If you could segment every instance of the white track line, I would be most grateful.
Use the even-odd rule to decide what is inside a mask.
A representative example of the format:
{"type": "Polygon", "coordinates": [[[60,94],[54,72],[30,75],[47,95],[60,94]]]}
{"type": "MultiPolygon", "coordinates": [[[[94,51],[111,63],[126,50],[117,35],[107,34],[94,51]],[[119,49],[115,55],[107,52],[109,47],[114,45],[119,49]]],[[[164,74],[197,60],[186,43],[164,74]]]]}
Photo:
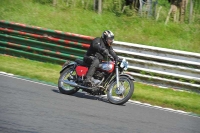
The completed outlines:
{"type": "Polygon", "coordinates": [[[55,88],[56,88],[56,86],[50,85],[43,83],[38,82],[26,79],[25,79],[18,77],[16,77],[18,76],[13,74],[0,71],[0,75],[1,75],[14,78],[17,79],[18,79],[30,82],[42,85],[49,86],[55,88]]]}

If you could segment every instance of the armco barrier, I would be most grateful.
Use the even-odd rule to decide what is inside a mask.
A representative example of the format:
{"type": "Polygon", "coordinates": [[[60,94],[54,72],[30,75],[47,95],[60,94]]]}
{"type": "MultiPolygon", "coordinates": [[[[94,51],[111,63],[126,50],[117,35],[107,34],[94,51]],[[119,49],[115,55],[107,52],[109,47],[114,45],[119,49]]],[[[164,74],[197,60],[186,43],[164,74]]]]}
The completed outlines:
{"type": "MultiPolygon", "coordinates": [[[[115,41],[113,46],[115,50],[119,56],[124,57],[129,61],[130,67],[128,73],[134,76],[137,81],[157,85],[175,88],[176,89],[185,89],[200,92],[200,54],[168,49],[154,47],[137,44],[115,41]]],[[[83,58],[83,56],[89,46],[89,44],[94,37],[87,36],[43,28],[5,21],[1,19],[0,24],[0,54],[7,54],[15,56],[28,58],[41,61],[45,61],[53,63],[62,64],[67,60],[73,60],[76,58],[83,58]]]]}
{"type": "Polygon", "coordinates": [[[137,79],[137,81],[145,82],[154,84],[164,86],[175,88],[192,90],[197,91],[199,92],[200,88],[200,54],[175,50],[168,49],[149,46],[140,45],[138,44],[128,43],[116,41],[114,45],[115,50],[119,55],[124,56],[125,56],[127,60],[128,60],[130,65],[129,72],[131,74],[137,79]]]}

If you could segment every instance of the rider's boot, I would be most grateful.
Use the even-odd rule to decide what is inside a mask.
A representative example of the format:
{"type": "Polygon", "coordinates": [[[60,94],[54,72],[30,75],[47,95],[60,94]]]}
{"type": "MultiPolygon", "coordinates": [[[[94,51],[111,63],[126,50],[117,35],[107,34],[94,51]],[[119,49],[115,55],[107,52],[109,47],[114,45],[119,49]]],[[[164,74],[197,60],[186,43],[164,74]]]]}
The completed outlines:
{"type": "Polygon", "coordinates": [[[85,84],[85,86],[90,87],[92,87],[92,83],[91,79],[96,69],[94,66],[90,66],[90,67],[86,75],[85,84]]]}

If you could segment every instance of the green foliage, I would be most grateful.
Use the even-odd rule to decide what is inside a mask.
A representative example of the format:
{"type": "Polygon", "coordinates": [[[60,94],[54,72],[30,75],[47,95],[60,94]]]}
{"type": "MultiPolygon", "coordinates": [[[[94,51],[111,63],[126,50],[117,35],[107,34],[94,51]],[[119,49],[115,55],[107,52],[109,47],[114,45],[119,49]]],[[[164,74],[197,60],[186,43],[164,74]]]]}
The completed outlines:
{"type": "Polygon", "coordinates": [[[113,0],[113,4],[112,2],[113,7],[113,11],[116,15],[117,16],[121,16],[122,14],[121,9],[122,5],[121,4],[121,0],[113,0]]]}
{"type": "Polygon", "coordinates": [[[41,4],[52,4],[53,2],[53,0],[32,0],[33,2],[37,2],[41,4]]]}

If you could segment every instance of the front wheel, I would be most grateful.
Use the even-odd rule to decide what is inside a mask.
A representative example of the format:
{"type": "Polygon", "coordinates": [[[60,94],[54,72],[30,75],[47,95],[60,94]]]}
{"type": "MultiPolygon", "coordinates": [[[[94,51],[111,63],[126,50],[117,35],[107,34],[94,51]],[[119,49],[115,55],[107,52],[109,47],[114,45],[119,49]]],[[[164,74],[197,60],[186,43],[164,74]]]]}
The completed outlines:
{"type": "Polygon", "coordinates": [[[134,91],[134,84],[133,82],[129,77],[125,76],[120,76],[119,79],[119,88],[117,88],[117,83],[116,79],[111,82],[108,88],[107,95],[109,102],[113,103],[114,104],[120,105],[126,103],[131,97],[134,91]]]}

